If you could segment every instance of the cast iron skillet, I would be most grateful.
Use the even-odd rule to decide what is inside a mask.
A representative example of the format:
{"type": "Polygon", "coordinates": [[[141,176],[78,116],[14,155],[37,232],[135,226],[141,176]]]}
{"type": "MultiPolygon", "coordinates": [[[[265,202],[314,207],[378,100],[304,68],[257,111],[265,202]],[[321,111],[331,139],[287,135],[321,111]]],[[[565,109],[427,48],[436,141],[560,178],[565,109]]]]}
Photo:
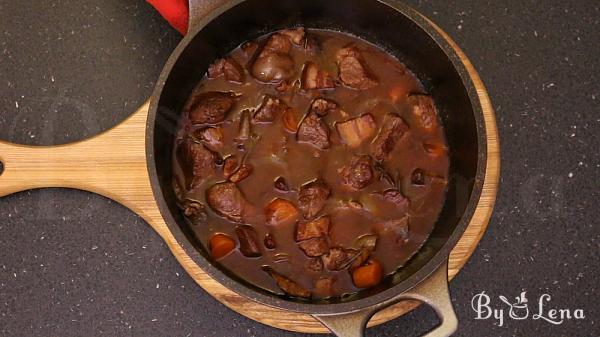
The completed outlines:
{"type": "Polygon", "coordinates": [[[374,313],[401,300],[416,299],[431,305],[439,316],[441,324],[425,336],[449,336],[456,330],[458,322],[449,297],[447,281],[447,263],[449,255],[471,219],[480,196],[486,168],[486,141],[482,110],[473,84],[458,56],[431,24],[410,8],[394,0],[303,1],[299,0],[190,0],[190,30],[169,59],[161,74],[152,99],[147,124],[147,145],[148,165],[154,194],[164,219],[179,243],[199,266],[217,281],[239,294],[263,304],[287,310],[311,314],[338,336],[349,337],[363,336],[366,324],[374,313]],[[247,40],[252,40],[268,32],[296,26],[330,29],[354,34],[378,45],[400,59],[421,79],[436,101],[446,133],[451,164],[447,200],[433,232],[421,250],[397,273],[375,288],[366,290],[350,298],[314,303],[296,300],[271,294],[243,281],[219,267],[191,234],[177,206],[171,183],[172,173],[171,155],[177,123],[184,103],[194,86],[201,80],[209,64],[247,40]]]}

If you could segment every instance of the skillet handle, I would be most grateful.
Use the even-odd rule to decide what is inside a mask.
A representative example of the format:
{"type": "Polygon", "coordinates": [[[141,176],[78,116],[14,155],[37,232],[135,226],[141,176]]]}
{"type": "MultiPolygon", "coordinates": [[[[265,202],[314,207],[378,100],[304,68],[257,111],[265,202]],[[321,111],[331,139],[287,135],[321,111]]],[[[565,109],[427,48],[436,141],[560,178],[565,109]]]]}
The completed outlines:
{"type": "Polygon", "coordinates": [[[189,10],[189,18],[188,33],[193,31],[195,27],[197,27],[205,16],[214,11],[219,7],[223,5],[227,1],[219,0],[188,0],[189,10]]]}
{"type": "Polygon", "coordinates": [[[458,320],[453,308],[449,293],[447,276],[448,268],[448,263],[446,262],[426,279],[414,288],[384,303],[368,308],[351,313],[335,315],[312,315],[333,332],[338,337],[364,337],[367,323],[372,316],[378,311],[398,302],[405,300],[418,300],[429,305],[434,309],[440,320],[441,324],[421,337],[449,337],[457,330],[458,324],[458,320]]]}

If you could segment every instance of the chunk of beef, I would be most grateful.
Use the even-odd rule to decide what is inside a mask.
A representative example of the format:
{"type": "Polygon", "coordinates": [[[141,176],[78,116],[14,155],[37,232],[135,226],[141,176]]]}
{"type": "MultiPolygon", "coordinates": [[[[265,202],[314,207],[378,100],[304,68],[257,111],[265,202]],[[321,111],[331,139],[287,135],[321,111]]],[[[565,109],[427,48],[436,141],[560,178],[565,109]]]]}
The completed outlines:
{"type": "Polygon", "coordinates": [[[300,28],[282,30],[279,33],[285,36],[294,44],[300,46],[304,45],[306,35],[305,33],[305,29],[302,27],[298,27],[300,28]]]}
{"type": "Polygon", "coordinates": [[[234,222],[241,222],[249,206],[248,202],[241,191],[237,187],[235,183],[229,182],[224,182],[222,183],[218,183],[206,190],[206,200],[211,209],[221,216],[222,216],[234,222]]]}
{"type": "Polygon", "coordinates": [[[326,237],[318,237],[303,241],[298,243],[299,247],[303,250],[306,255],[310,257],[318,257],[322,255],[327,253],[329,249],[328,241],[326,237]]]}
{"type": "Polygon", "coordinates": [[[385,160],[385,159],[394,148],[399,139],[403,136],[406,131],[408,131],[408,127],[399,115],[392,113],[386,115],[381,129],[378,135],[372,143],[371,146],[371,151],[373,156],[376,160],[381,162],[385,160]]]}
{"type": "Polygon", "coordinates": [[[324,255],[321,257],[326,268],[331,271],[337,271],[341,270],[347,266],[349,262],[349,257],[347,252],[343,248],[335,247],[330,249],[328,254],[324,255]]]}
{"type": "Polygon", "coordinates": [[[316,297],[323,298],[331,297],[333,293],[333,287],[334,279],[331,277],[325,277],[327,278],[322,278],[318,279],[315,283],[314,290],[314,294],[316,297]]]}
{"type": "Polygon", "coordinates": [[[177,150],[178,160],[186,181],[186,186],[188,189],[192,189],[200,185],[209,177],[215,174],[216,167],[215,162],[216,157],[214,153],[207,149],[204,145],[197,143],[191,138],[188,137],[179,145],[177,150]]]}
{"type": "Polygon", "coordinates": [[[207,215],[205,206],[199,202],[194,200],[186,199],[182,206],[184,215],[194,224],[202,223],[207,220],[207,215]]]}
{"type": "Polygon", "coordinates": [[[372,114],[364,114],[364,115],[342,122],[336,124],[336,128],[340,136],[344,143],[353,148],[357,148],[365,141],[371,138],[376,133],[376,124],[372,114]]]}
{"type": "Polygon", "coordinates": [[[266,206],[265,211],[266,220],[267,224],[272,225],[277,225],[291,222],[296,220],[298,216],[298,211],[294,204],[286,199],[276,198],[266,206]]]}
{"type": "Polygon", "coordinates": [[[364,188],[370,184],[374,179],[375,176],[372,167],[372,161],[370,157],[366,155],[356,156],[355,154],[352,158],[349,164],[342,168],[341,173],[341,183],[353,190],[359,190],[364,188]]]}
{"type": "Polygon", "coordinates": [[[407,103],[410,104],[413,117],[416,119],[417,127],[421,128],[427,132],[431,132],[437,127],[439,123],[437,117],[436,108],[433,100],[430,96],[424,95],[412,95],[408,97],[407,103]]]}
{"type": "Polygon", "coordinates": [[[305,218],[310,219],[314,218],[323,208],[331,192],[329,187],[321,180],[319,179],[306,184],[301,187],[298,193],[298,199],[299,207],[305,218]]]}
{"type": "Polygon", "coordinates": [[[190,121],[194,124],[215,124],[224,121],[227,115],[232,110],[239,96],[231,92],[207,92],[193,95],[187,105],[185,110],[187,111],[190,121]]]}
{"type": "Polygon", "coordinates": [[[311,113],[313,113],[320,117],[326,116],[329,112],[334,111],[339,108],[338,104],[331,100],[326,99],[322,98],[316,98],[311,104],[309,111],[311,113]]]}
{"type": "Polygon", "coordinates": [[[295,64],[290,54],[289,55],[292,45],[289,37],[280,33],[274,33],[267,41],[265,45],[255,60],[251,68],[251,72],[254,77],[263,82],[270,83],[276,83],[287,80],[293,77],[295,73],[295,64]]]}
{"type": "Polygon", "coordinates": [[[299,142],[307,143],[319,149],[325,149],[329,148],[331,144],[329,138],[330,134],[330,130],[324,120],[315,113],[311,112],[303,119],[298,128],[297,137],[299,142]]]}
{"type": "Polygon", "coordinates": [[[209,66],[208,71],[208,78],[215,79],[213,78],[224,77],[228,81],[238,83],[242,83],[244,80],[244,71],[240,64],[234,59],[230,57],[219,59],[209,66]]]}
{"type": "Polygon", "coordinates": [[[247,163],[243,163],[229,178],[230,182],[237,183],[243,180],[249,176],[253,171],[253,167],[251,164],[247,163]]]}
{"type": "Polygon", "coordinates": [[[323,270],[323,264],[322,260],[317,258],[312,258],[314,259],[310,259],[308,263],[306,265],[306,270],[310,272],[319,273],[323,270]]]}
{"type": "Polygon", "coordinates": [[[262,254],[257,236],[255,229],[251,226],[247,225],[243,225],[241,226],[237,226],[235,231],[239,241],[240,245],[240,250],[243,255],[247,257],[260,257],[262,254]]]}
{"type": "Polygon", "coordinates": [[[355,47],[352,46],[346,47],[339,50],[336,56],[339,69],[339,76],[342,83],[351,88],[359,90],[365,90],[378,85],[378,81],[368,71],[364,60],[360,52],[355,47]]]}
{"type": "Polygon", "coordinates": [[[254,121],[261,123],[267,123],[274,122],[277,117],[283,115],[285,111],[290,108],[288,106],[283,100],[269,96],[265,96],[261,105],[255,113],[254,116],[254,121]]]}
{"type": "Polygon", "coordinates": [[[307,62],[305,65],[303,70],[301,84],[302,82],[302,88],[307,90],[316,89],[326,89],[335,88],[335,83],[333,77],[329,73],[318,68],[318,66],[312,62],[307,62]]]}
{"type": "Polygon", "coordinates": [[[208,127],[202,128],[194,131],[194,137],[199,140],[208,148],[213,151],[219,152],[223,147],[223,132],[221,127],[208,127]]]}
{"type": "Polygon", "coordinates": [[[311,292],[305,289],[297,283],[282,275],[269,268],[267,271],[276,282],[281,289],[287,294],[291,296],[303,298],[311,298],[311,292]]]}
{"type": "Polygon", "coordinates": [[[330,218],[325,216],[311,221],[300,221],[297,227],[296,234],[296,241],[302,241],[314,238],[325,236],[328,234],[330,226],[330,218]]]}
{"type": "Polygon", "coordinates": [[[281,53],[286,54],[290,53],[292,46],[292,42],[289,36],[280,32],[279,32],[270,36],[267,40],[265,44],[261,53],[269,52],[276,53],[281,53]]]}

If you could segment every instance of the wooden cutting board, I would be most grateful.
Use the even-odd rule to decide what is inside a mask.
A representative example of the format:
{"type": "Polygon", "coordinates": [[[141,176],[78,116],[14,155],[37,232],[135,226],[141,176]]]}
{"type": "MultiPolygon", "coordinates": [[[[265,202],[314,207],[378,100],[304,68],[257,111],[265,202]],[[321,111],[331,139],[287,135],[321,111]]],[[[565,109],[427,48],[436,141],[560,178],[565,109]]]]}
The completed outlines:
{"type": "MultiPolygon", "coordinates": [[[[124,205],[141,216],[165,241],[176,258],[195,281],[212,296],[233,310],[256,321],[278,328],[307,333],[324,333],[328,331],[311,316],[268,307],[239,296],[211,278],[200,269],[184,251],[172,235],[161,216],[153,195],[146,163],[145,135],[148,106],[148,101],[123,123],[104,133],[87,140],[60,146],[36,147],[12,144],[0,141],[0,160],[4,165],[4,171],[0,176],[0,197],[23,190],[50,187],[63,187],[90,191],[110,198],[124,205]]],[[[464,265],[473,252],[486,229],[494,206],[499,176],[499,144],[494,112],[484,85],[469,60],[452,40],[436,26],[460,57],[475,84],[484,113],[487,136],[487,150],[488,160],[483,190],[477,209],[466,231],[450,255],[448,276],[451,280],[464,265]]],[[[397,304],[378,313],[369,321],[369,326],[377,325],[393,319],[415,308],[419,303],[408,301],[397,304]]]]}

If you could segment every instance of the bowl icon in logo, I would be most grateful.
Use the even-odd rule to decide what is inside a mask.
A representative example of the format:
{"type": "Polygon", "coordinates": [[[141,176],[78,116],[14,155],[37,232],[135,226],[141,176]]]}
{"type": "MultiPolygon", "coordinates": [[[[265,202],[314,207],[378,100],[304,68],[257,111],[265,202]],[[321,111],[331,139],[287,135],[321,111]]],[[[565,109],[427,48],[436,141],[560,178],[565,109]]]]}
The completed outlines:
{"type": "Polygon", "coordinates": [[[509,315],[512,319],[517,320],[524,320],[528,318],[529,314],[528,301],[526,297],[526,292],[522,292],[519,296],[514,299],[516,299],[516,303],[510,303],[505,296],[499,296],[500,299],[510,307],[509,315]]]}

